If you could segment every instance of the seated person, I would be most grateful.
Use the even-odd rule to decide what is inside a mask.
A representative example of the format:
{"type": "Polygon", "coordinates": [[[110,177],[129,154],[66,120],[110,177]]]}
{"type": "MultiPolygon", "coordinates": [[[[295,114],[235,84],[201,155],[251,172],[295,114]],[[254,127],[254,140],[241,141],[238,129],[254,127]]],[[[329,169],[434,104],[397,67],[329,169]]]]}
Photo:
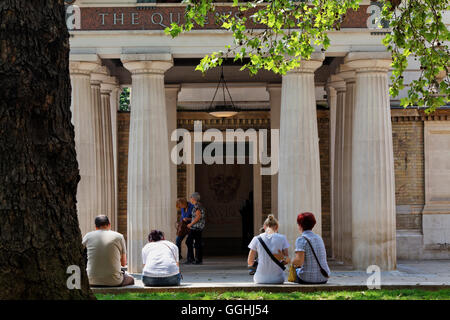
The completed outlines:
{"type": "Polygon", "coordinates": [[[264,223],[264,233],[258,236],[253,238],[248,247],[250,250],[248,258],[248,265],[253,266],[256,256],[258,256],[258,263],[254,277],[254,282],[260,284],[283,284],[285,280],[285,275],[284,271],[279,264],[275,263],[266,251],[258,238],[260,238],[265,244],[274,257],[283,265],[289,264],[288,246],[289,246],[286,236],[278,233],[278,222],[272,214],[270,214],[264,223]]]}
{"type": "Polygon", "coordinates": [[[296,268],[297,278],[297,282],[301,284],[325,284],[328,280],[330,274],[330,270],[327,261],[324,243],[320,235],[314,233],[312,230],[316,222],[314,215],[308,212],[298,214],[297,223],[301,236],[297,238],[295,246],[295,257],[292,262],[293,266],[296,268]]]}
{"type": "Polygon", "coordinates": [[[156,230],[152,230],[149,235],[148,238],[149,243],[146,244],[142,250],[142,257],[144,265],[142,279],[145,286],[180,286],[181,276],[179,269],[179,264],[178,247],[171,242],[165,240],[163,232],[156,230]]]}
{"type": "Polygon", "coordinates": [[[111,230],[111,225],[107,216],[102,215],[95,218],[96,231],[89,232],[84,237],[82,243],[87,249],[87,272],[90,285],[95,286],[125,286],[134,284],[134,278],[130,276],[121,270],[121,266],[125,267],[127,262],[126,255],[126,250],[125,241],[123,235],[111,230]]]}

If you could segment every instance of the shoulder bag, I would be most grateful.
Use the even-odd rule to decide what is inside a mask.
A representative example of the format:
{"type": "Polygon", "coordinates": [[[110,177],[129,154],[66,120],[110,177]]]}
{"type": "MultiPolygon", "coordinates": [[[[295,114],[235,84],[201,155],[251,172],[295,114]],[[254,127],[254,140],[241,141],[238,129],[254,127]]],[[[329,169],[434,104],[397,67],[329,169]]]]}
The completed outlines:
{"type": "Polygon", "coordinates": [[[320,263],[313,247],[310,241],[307,237],[303,236],[303,238],[305,238],[312,250],[314,256],[319,266],[321,274],[326,278],[329,278],[329,276],[326,270],[322,268],[321,264],[320,263]]]}
{"type": "Polygon", "coordinates": [[[284,271],[286,268],[284,264],[279,261],[278,260],[272,253],[269,249],[265,243],[262,239],[261,236],[258,236],[257,238],[266,252],[273,261],[284,271]]]}

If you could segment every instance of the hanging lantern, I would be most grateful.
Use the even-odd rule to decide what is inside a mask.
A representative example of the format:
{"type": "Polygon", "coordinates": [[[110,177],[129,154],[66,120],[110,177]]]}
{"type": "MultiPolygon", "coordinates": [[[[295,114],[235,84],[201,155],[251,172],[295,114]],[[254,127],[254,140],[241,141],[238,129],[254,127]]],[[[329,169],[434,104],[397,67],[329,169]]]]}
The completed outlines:
{"type": "Polygon", "coordinates": [[[230,93],[224,77],[223,69],[223,65],[222,65],[220,78],[217,86],[212,100],[208,109],[209,114],[215,117],[222,118],[226,118],[231,117],[235,115],[239,112],[239,109],[235,106],[230,93]],[[220,86],[223,94],[223,102],[214,104],[215,99],[220,86]],[[226,93],[229,97],[229,102],[226,101],[226,93]]]}

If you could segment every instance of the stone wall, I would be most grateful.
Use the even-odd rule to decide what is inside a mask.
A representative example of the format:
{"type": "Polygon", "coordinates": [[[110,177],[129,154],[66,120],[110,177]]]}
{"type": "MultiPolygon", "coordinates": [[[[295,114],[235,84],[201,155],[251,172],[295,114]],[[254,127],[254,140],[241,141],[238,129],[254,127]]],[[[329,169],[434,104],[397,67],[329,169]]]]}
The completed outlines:
{"type": "MultiPolygon", "coordinates": [[[[405,110],[401,109],[392,109],[392,116],[393,146],[394,152],[396,193],[397,231],[397,259],[427,259],[446,258],[450,257],[449,242],[442,222],[450,216],[450,205],[447,204],[444,210],[440,210],[439,214],[435,215],[427,213],[426,178],[426,171],[427,145],[425,128],[437,124],[441,126],[437,132],[450,132],[450,110],[439,110],[430,116],[421,111],[414,109],[405,110]],[[437,215],[440,226],[429,231],[428,221],[437,215]],[[436,236],[433,241],[428,241],[429,238],[436,236]]],[[[447,149],[445,145],[436,144],[436,152],[444,162],[448,163],[448,156],[443,153],[447,149]]],[[[442,179],[448,181],[446,186],[450,186],[450,173],[447,177],[442,179]]],[[[440,179],[446,173],[438,170],[440,179]]]]}

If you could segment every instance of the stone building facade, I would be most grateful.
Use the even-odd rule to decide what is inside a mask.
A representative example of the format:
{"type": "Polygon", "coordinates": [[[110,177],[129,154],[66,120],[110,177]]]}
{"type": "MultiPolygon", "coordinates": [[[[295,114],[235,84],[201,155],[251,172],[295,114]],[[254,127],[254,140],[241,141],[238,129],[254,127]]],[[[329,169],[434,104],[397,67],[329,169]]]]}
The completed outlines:
{"type": "MultiPolygon", "coordinates": [[[[329,257],[362,270],[373,263],[385,270],[395,269],[397,259],[433,259],[450,257],[450,111],[445,106],[430,116],[417,109],[401,109],[398,100],[406,94],[407,88],[396,98],[389,97],[388,89],[391,58],[380,41],[388,30],[373,30],[367,27],[367,20],[371,18],[370,1],[363,2],[360,10],[348,16],[340,31],[330,32],[331,46],[325,54],[318,51],[298,68],[282,76],[264,70],[252,77],[233,62],[225,62],[224,72],[233,100],[241,110],[235,117],[223,119],[213,117],[207,112],[220,75],[218,68],[203,74],[193,70],[205,54],[223,49],[231,40],[230,35],[211,24],[172,40],[163,33],[164,26],[183,11],[179,4],[142,3],[131,0],[101,1],[75,0],[75,23],[71,23],[71,42],[70,67],[72,83],[72,110],[81,180],[78,190],[78,212],[82,234],[93,229],[93,217],[102,213],[111,216],[114,229],[126,235],[129,255],[129,269],[135,273],[141,270],[140,252],[150,229],[161,229],[173,240],[176,218],[175,199],[203,188],[203,198],[210,206],[210,221],[204,235],[213,253],[219,254],[236,250],[244,228],[240,215],[240,203],[249,200],[252,204],[253,233],[257,232],[268,213],[277,214],[281,229],[292,245],[298,235],[295,218],[300,211],[312,211],[317,217],[316,231],[324,238],[329,257]],[[240,166],[193,164],[174,164],[169,155],[177,142],[171,141],[171,134],[177,128],[192,131],[196,120],[201,122],[203,130],[214,128],[222,135],[228,129],[279,132],[279,171],[272,175],[260,175],[264,165],[259,162],[240,166]],[[131,87],[131,113],[118,113],[118,96],[123,87],[131,87]]],[[[404,77],[407,83],[421,71],[412,59],[404,77]]],[[[229,4],[218,4],[221,10],[230,10],[229,4]]]]}

